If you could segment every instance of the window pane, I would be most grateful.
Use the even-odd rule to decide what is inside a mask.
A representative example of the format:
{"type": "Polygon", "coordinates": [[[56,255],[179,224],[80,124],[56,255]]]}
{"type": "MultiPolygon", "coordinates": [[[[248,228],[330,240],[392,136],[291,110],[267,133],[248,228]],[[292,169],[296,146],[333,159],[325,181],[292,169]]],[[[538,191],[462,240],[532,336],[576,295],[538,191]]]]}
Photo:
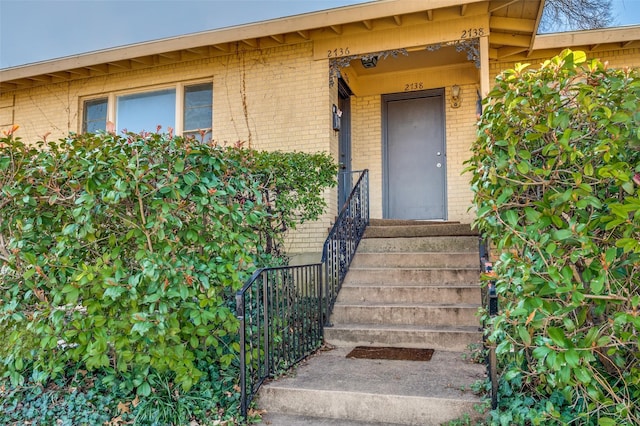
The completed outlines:
{"type": "Polygon", "coordinates": [[[107,108],[108,102],[107,98],[102,98],[100,99],[96,99],[84,102],[83,123],[83,127],[82,129],[83,133],[94,133],[100,130],[106,130],[107,112],[107,108]]]}
{"type": "Polygon", "coordinates": [[[155,132],[158,125],[162,126],[162,130],[167,131],[168,127],[175,127],[175,110],[176,106],[175,97],[175,89],[168,89],[159,91],[137,94],[123,96],[119,96],[117,102],[117,126],[120,131],[125,129],[130,132],[134,132],[138,133],[142,131],[155,132]]]}
{"type": "Polygon", "coordinates": [[[207,84],[194,85],[185,87],[185,103],[189,102],[188,103],[192,106],[210,106],[212,102],[212,83],[205,83],[207,84]]]}
{"type": "Polygon", "coordinates": [[[184,134],[201,129],[211,129],[212,125],[212,83],[194,85],[185,87],[184,112],[184,134]]]}

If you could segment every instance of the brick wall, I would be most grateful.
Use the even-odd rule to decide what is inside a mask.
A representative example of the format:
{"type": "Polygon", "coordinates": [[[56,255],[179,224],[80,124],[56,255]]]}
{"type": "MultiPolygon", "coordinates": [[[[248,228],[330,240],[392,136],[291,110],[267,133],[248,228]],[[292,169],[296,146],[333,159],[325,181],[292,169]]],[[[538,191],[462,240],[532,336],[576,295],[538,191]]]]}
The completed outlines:
{"type": "Polygon", "coordinates": [[[448,220],[469,223],[473,220],[474,213],[468,209],[471,205],[473,195],[469,183],[471,175],[462,173],[464,168],[463,163],[471,157],[471,145],[476,140],[477,122],[477,102],[478,98],[476,85],[460,86],[461,107],[452,109],[450,103],[450,87],[446,88],[445,98],[446,104],[446,136],[447,158],[447,182],[448,220]]]}
{"type": "MultiPolygon", "coordinates": [[[[10,125],[12,121],[21,126],[17,134],[26,141],[35,141],[50,131],[49,140],[61,138],[81,130],[81,117],[82,99],[126,91],[147,91],[178,82],[213,80],[214,96],[213,138],[222,143],[247,142],[255,149],[312,152],[329,152],[337,159],[337,136],[331,127],[331,104],[337,100],[337,88],[328,86],[328,60],[314,61],[312,57],[312,43],[306,43],[254,51],[239,49],[230,55],[113,74],[23,90],[0,96],[0,116],[3,125],[10,125]]],[[[287,239],[289,250],[294,252],[319,251],[331,219],[336,215],[336,195],[334,189],[325,194],[330,208],[318,223],[305,225],[287,239]]]]}
{"type": "Polygon", "coordinates": [[[357,97],[351,99],[352,117],[352,166],[353,170],[369,169],[370,217],[375,218],[382,218],[382,140],[381,117],[381,96],[369,96],[357,97]]]}

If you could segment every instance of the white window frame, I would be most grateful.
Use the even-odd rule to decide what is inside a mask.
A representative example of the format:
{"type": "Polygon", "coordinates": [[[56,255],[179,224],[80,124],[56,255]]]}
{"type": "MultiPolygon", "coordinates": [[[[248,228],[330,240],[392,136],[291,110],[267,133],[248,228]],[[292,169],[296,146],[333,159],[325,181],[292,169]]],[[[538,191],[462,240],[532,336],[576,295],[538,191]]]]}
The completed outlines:
{"type": "MultiPolygon", "coordinates": [[[[175,109],[175,118],[174,135],[182,135],[184,131],[184,103],[185,87],[189,86],[209,83],[213,86],[213,82],[210,78],[203,80],[198,80],[169,84],[149,86],[134,89],[110,92],[106,95],[94,95],[81,98],[81,109],[83,116],[85,102],[95,99],[103,98],[107,97],[107,122],[115,123],[115,128],[118,129],[118,123],[116,122],[117,112],[116,110],[118,97],[127,95],[147,93],[169,89],[175,89],[176,96],[175,109]]],[[[211,119],[212,127],[207,129],[202,129],[213,133],[213,94],[212,96],[212,115],[211,119]]],[[[84,115],[80,121],[80,129],[82,129],[84,120],[84,115]]],[[[168,129],[163,127],[162,132],[168,132],[168,129]]],[[[148,129],[149,132],[155,132],[155,129],[148,129]]]]}

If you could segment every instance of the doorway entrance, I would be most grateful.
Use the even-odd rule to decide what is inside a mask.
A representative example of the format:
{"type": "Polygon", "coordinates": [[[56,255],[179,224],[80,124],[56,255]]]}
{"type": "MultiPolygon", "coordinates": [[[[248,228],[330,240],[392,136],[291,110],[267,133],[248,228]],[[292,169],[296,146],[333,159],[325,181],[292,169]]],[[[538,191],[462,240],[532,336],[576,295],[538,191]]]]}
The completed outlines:
{"type": "Polygon", "coordinates": [[[338,209],[340,210],[346,201],[351,191],[353,185],[351,159],[351,108],[350,97],[352,93],[344,80],[340,79],[338,86],[338,94],[339,96],[338,107],[341,112],[340,122],[339,145],[339,163],[338,186],[338,209]]]}
{"type": "Polygon", "coordinates": [[[383,95],[383,214],[385,218],[427,220],[445,220],[447,215],[446,196],[446,164],[444,94],[442,89],[383,95]]]}

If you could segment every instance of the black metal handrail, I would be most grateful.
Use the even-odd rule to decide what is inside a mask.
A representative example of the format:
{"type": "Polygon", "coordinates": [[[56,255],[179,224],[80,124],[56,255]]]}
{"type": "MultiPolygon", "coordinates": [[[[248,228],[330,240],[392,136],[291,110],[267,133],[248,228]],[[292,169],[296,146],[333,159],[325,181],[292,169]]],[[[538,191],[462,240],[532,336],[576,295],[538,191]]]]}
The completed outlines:
{"type": "Polygon", "coordinates": [[[299,266],[262,268],[256,271],[243,287],[236,295],[237,316],[240,322],[240,367],[241,413],[245,418],[251,400],[265,379],[286,370],[317,350],[322,345],[322,316],[321,312],[322,288],[322,265],[319,263],[299,266]]]}
{"type": "MultiPolygon", "coordinates": [[[[483,338],[487,352],[486,362],[487,364],[487,372],[491,387],[490,395],[491,399],[491,409],[496,410],[498,403],[498,383],[497,364],[496,349],[494,345],[487,347],[486,342],[486,325],[483,324],[485,334],[483,338]]],[[[495,317],[498,313],[498,298],[496,290],[495,280],[491,280],[486,287],[482,288],[482,297],[490,317],[495,317]]],[[[490,274],[493,270],[493,266],[490,260],[488,242],[480,238],[480,265],[482,273],[490,274]]]]}
{"type": "Polygon", "coordinates": [[[368,197],[369,187],[368,170],[352,172],[361,174],[341,210],[325,242],[323,249],[322,262],[325,267],[325,282],[323,315],[325,320],[325,326],[330,326],[329,319],[337,296],[360,241],[369,222],[369,206],[368,197]]]}
{"type": "Polygon", "coordinates": [[[323,247],[322,263],[304,265],[262,268],[257,270],[236,295],[237,316],[240,322],[240,361],[241,415],[245,418],[251,401],[264,381],[288,369],[317,350],[323,342],[323,328],[328,319],[340,286],[369,219],[368,186],[368,170],[357,172],[360,176],[343,207],[323,247]]]}

